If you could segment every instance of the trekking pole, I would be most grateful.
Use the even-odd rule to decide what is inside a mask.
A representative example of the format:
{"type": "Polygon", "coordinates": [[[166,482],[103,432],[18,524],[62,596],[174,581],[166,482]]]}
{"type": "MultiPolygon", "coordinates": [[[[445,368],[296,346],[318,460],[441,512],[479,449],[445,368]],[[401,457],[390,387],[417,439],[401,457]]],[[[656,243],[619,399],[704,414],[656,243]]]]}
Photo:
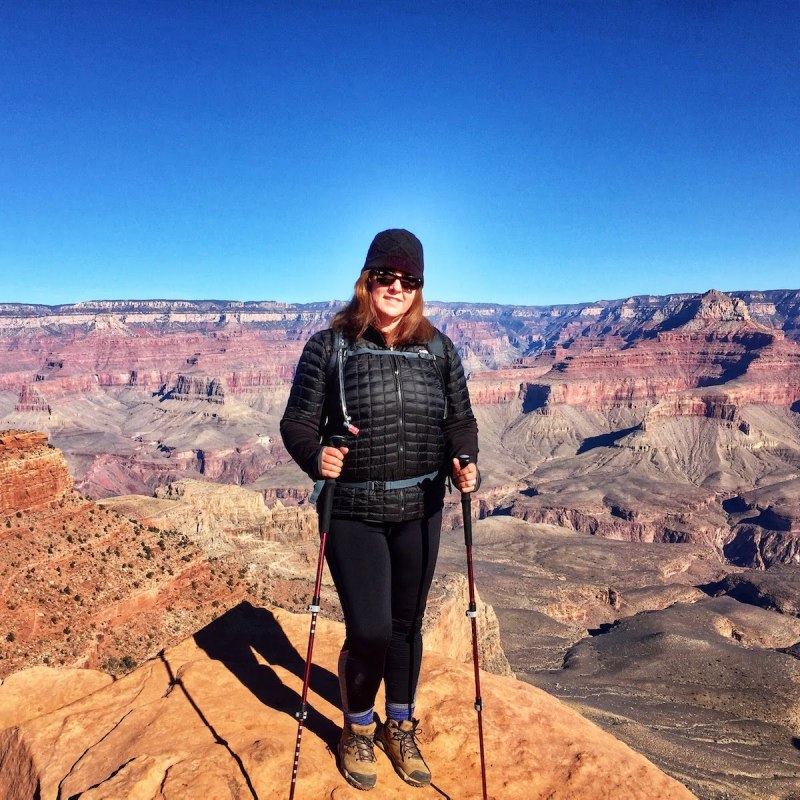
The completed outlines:
{"type": "MultiPolygon", "coordinates": [[[[308,715],[307,701],[317,616],[320,610],[320,599],[325,550],[330,522],[335,480],[330,478],[325,480],[325,484],[319,499],[319,518],[320,544],[314,592],[311,604],[307,607],[311,614],[311,621],[300,708],[296,714],[298,721],[298,726],[291,782],[289,800],[293,800],[294,796],[297,776],[302,734],[305,721],[308,715]]],[[[332,436],[330,445],[338,448],[344,444],[344,438],[339,436],[332,436]]]]}
{"type": "MultiPolygon", "coordinates": [[[[461,499],[467,560],[469,593],[469,605],[466,615],[471,621],[473,660],[476,691],[475,708],[477,712],[482,782],[483,800],[487,800],[486,773],[482,719],[482,713],[483,705],[481,696],[478,651],[477,618],[472,553],[471,493],[462,492],[461,499]]],[[[470,463],[470,455],[459,455],[458,460],[462,470],[470,463]]]]}

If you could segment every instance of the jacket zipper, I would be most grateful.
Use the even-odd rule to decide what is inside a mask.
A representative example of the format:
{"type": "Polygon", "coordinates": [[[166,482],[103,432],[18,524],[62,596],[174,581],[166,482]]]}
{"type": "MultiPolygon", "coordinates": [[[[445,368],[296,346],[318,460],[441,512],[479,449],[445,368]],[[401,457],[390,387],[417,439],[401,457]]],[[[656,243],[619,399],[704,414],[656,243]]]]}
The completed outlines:
{"type": "Polygon", "coordinates": [[[404,403],[399,372],[399,365],[397,357],[393,357],[394,367],[393,366],[398,402],[398,450],[399,460],[398,465],[399,475],[402,476],[405,471],[405,440],[404,417],[404,411],[403,407],[404,403]]]}
{"type": "MultiPolygon", "coordinates": [[[[394,372],[396,383],[398,402],[398,449],[399,457],[398,462],[399,476],[405,475],[405,435],[404,420],[403,397],[399,372],[399,364],[397,357],[393,357],[394,363],[394,372]]],[[[405,502],[405,490],[400,488],[399,492],[400,510],[401,515],[403,514],[405,502]]]]}

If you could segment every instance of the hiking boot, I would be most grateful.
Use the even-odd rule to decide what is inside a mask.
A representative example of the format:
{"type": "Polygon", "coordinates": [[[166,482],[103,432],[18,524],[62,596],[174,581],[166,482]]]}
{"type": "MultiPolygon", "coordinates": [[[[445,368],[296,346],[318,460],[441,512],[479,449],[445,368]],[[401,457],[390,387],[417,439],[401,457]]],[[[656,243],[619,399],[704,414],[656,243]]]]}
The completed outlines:
{"type": "Polygon", "coordinates": [[[417,787],[428,786],[431,782],[431,773],[423,758],[416,741],[418,720],[397,721],[389,719],[379,728],[376,738],[376,744],[389,757],[396,772],[408,784],[417,787]]]}
{"type": "Polygon", "coordinates": [[[357,789],[370,790],[376,785],[377,775],[377,762],[374,752],[374,737],[376,729],[376,722],[367,725],[345,724],[339,744],[338,750],[340,762],[339,767],[341,772],[347,781],[357,789]]]}

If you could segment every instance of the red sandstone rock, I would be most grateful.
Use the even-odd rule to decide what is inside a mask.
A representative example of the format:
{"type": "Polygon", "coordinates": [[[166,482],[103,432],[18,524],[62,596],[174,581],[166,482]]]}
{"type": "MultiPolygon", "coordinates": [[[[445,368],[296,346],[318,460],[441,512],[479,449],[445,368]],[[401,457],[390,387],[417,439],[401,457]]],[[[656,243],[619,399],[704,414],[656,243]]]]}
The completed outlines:
{"type": "Polygon", "coordinates": [[[48,445],[44,434],[14,431],[0,434],[0,597],[4,606],[0,636],[0,676],[31,665],[101,666],[111,672],[125,671],[239,601],[247,593],[264,600],[265,587],[236,560],[210,563],[206,553],[185,534],[143,526],[71,493],[71,480],[62,453],[48,445]]]}
{"type": "Polygon", "coordinates": [[[72,480],[62,453],[48,445],[47,434],[21,431],[0,432],[0,516],[37,509],[63,498],[72,489],[72,480]]]}

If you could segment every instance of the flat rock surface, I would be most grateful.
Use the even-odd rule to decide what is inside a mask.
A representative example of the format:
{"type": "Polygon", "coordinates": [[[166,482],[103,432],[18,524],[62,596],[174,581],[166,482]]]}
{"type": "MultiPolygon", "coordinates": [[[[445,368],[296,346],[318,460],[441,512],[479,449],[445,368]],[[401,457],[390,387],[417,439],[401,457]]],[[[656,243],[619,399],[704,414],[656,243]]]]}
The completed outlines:
{"type": "MultiPolygon", "coordinates": [[[[0,734],[0,796],[13,800],[69,798],[85,800],[148,800],[152,798],[275,798],[288,796],[297,724],[293,716],[298,707],[309,618],[243,604],[134,672],[66,706],[9,727],[0,734]]],[[[638,754],[545,693],[512,678],[483,673],[482,680],[489,795],[496,800],[635,798],[691,798],[691,793],[638,754]]],[[[470,800],[481,795],[471,667],[429,652],[425,659],[419,706],[423,721],[422,747],[434,771],[434,786],[414,792],[416,796],[470,800]]],[[[296,798],[341,800],[363,796],[340,778],[333,753],[340,732],[335,667],[343,632],[340,624],[319,619],[309,697],[310,712],[303,735],[296,798]]],[[[371,798],[407,798],[409,790],[379,753],[379,784],[371,798]]],[[[55,677],[29,671],[19,677],[31,691],[44,692],[55,677]]],[[[11,702],[0,686],[0,709],[11,702]]]]}

